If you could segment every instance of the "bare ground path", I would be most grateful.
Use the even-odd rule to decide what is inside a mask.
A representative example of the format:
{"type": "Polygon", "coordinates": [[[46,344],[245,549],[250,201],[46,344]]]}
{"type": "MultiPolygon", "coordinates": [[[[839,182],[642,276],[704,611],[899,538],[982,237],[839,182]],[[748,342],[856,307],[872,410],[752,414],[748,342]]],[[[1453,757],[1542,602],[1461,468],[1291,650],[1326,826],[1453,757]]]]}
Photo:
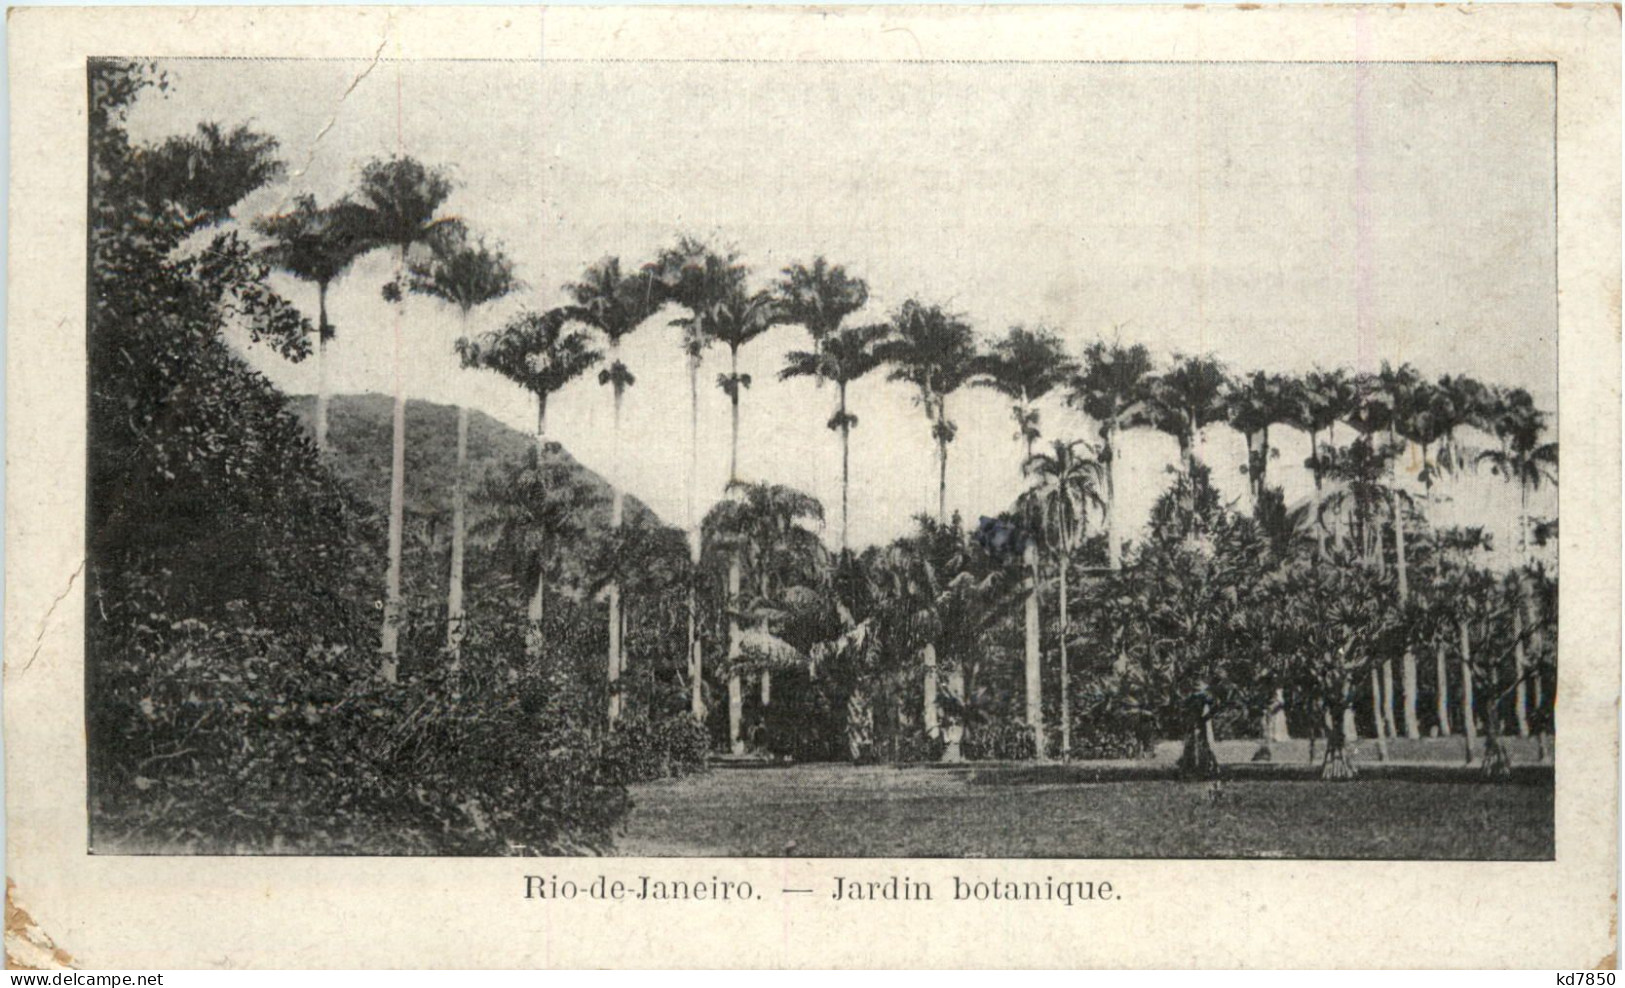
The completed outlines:
{"type": "MultiPolygon", "coordinates": [[[[1513,752],[1519,764],[1512,782],[1490,784],[1433,748],[1448,741],[1428,744],[1411,758],[1378,766],[1361,751],[1362,778],[1348,783],[1320,783],[1307,764],[1307,746],[1267,767],[1232,761],[1221,787],[1169,778],[1162,757],[1148,762],[1076,763],[1070,766],[970,765],[950,768],[818,765],[719,768],[702,775],[632,787],[636,806],[616,847],[620,854],[651,856],[931,857],[1276,857],[1479,859],[1548,859],[1553,855],[1552,773],[1520,745],[1513,752]]],[[[1235,758],[1239,751],[1226,747],[1220,757],[1235,758]]]]}

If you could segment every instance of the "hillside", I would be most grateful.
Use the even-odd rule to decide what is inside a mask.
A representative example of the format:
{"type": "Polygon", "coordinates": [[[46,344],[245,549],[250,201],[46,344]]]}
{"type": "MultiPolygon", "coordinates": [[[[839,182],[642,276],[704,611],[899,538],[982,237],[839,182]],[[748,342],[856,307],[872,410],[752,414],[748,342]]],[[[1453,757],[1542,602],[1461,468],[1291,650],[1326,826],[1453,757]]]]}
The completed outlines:
{"type": "MultiPolygon", "coordinates": [[[[329,408],[329,435],[335,470],[383,517],[388,508],[393,399],[379,394],[333,396],[329,408]]],[[[456,407],[409,399],[406,411],[406,506],[408,517],[449,516],[456,462],[456,407]]],[[[478,479],[492,466],[524,458],[534,446],[534,438],[475,410],[471,412],[468,443],[470,477],[478,479]]],[[[588,531],[609,525],[610,484],[577,462],[556,443],[549,448],[549,461],[564,465],[574,478],[602,496],[602,504],[590,513],[588,531]]],[[[630,494],[624,501],[627,523],[643,521],[659,524],[658,517],[630,494]]],[[[291,408],[309,428],[314,412],[314,396],[300,395],[289,397],[291,408]]]]}

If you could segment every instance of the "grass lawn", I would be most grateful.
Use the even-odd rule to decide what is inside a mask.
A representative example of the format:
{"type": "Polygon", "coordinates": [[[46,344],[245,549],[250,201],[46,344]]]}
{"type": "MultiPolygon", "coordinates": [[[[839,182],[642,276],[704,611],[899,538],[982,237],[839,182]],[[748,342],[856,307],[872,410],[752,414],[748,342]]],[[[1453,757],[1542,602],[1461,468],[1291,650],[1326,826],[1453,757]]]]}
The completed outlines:
{"type": "Polygon", "coordinates": [[[1378,765],[1361,761],[1359,780],[1320,783],[1304,759],[1271,765],[1231,764],[1219,793],[1209,784],[1176,781],[1161,758],[1149,763],[1080,763],[1068,766],[856,767],[832,765],[716,769],[704,775],[634,787],[635,808],[616,848],[620,854],[654,856],[923,857],[1302,857],[1315,858],[1552,859],[1554,852],[1552,775],[1550,765],[1521,765],[1510,783],[1487,783],[1457,763],[1378,765]]]}

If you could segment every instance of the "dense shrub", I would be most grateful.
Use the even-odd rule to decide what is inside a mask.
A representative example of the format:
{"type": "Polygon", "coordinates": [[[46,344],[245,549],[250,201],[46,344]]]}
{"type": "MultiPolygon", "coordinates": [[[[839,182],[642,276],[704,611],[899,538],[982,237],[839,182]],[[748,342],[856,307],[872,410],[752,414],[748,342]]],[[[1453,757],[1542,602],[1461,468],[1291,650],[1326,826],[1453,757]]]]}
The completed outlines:
{"type": "Polygon", "coordinates": [[[760,746],[772,755],[788,758],[798,762],[839,760],[847,758],[844,697],[832,696],[829,680],[814,680],[800,670],[780,670],[774,677],[771,703],[761,710],[760,746]]]}
{"type": "MultiPolygon", "coordinates": [[[[1071,758],[1080,760],[1129,759],[1146,757],[1157,742],[1153,731],[1148,733],[1149,724],[1142,724],[1125,718],[1102,721],[1074,722],[1071,758]]],[[[1051,732],[1051,743],[1058,753],[1059,739],[1058,732],[1051,732]]]]}
{"type": "Polygon", "coordinates": [[[946,748],[946,742],[939,736],[934,738],[926,736],[923,731],[912,730],[898,733],[893,739],[893,751],[892,760],[898,762],[936,762],[941,760],[946,748]]]}
{"type": "Polygon", "coordinates": [[[680,777],[704,769],[709,746],[709,734],[705,727],[686,715],[676,715],[653,723],[643,720],[624,721],[604,739],[599,770],[601,778],[617,785],[680,777]]]}
{"type": "Polygon", "coordinates": [[[98,644],[93,676],[93,846],[106,850],[326,853],[576,853],[607,849],[613,828],[630,806],[623,788],[601,772],[597,739],[572,710],[563,709],[543,670],[522,671],[504,658],[466,648],[463,664],[385,687],[370,675],[375,656],[351,646],[300,642],[296,635],[148,613],[98,644]]]}
{"type": "Polygon", "coordinates": [[[974,760],[1019,760],[1033,758],[1035,751],[1036,743],[1033,731],[1025,724],[1018,721],[1000,719],[971,724],[967,729],[964,736],[962,749],[965,757],[974,760]]]}

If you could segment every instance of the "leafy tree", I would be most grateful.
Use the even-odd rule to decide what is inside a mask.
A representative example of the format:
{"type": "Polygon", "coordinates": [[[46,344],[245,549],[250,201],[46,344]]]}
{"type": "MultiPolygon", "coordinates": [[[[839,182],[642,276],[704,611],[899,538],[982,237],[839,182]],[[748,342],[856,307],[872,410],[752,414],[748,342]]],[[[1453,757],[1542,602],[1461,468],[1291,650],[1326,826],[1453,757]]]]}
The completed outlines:
{"type": "MultiPolygon", "coordinates": [[[[1558,442],[1545,440],[1546,415],[1535,408],[1527,392],[1517,389],[1499,394],[1493,408],[1490,424],[1501,444],[1499,449],[1486,450],[1479,454],[1479,463],[1489,463],[1492,473],[1519,487],[1519,547],[1522,566],[1530,566],[1529,542],[1530,538],[1529,496],[1544,484],[1557,484],[1558,442]]],[[[1529,734],[1527,680],[1521,670],[1526,660],[1524,641],[1520,634],[1514,651],[1520,670],[1516,682],[1515,713],[1520,737],[1529,734]]],[[[1531,596],[1525,588],[1522,620],[1532,628],[1538,624],[1531,606],[1531,596]]]]}
{"type": "Polygon", "coordinates": [[[284,398],[235,354],[223,335],[229,324],[245,327],[252,340],[296,361],[310,354],[310,323],[269,287],[267,260],[225,223],[236,203],[281,173],[274,141],[246,129],[210,125],[152,146],[131,143],[124,121],[139,93],[168,84],[160,72],[144,63],[95,59],[90,66],[90,308],[87,316],[89,594],[110,609],[149,580],[159,580],[172,607],[194,616],[223,613],[226,605],[242,606],[266,621],[311,621],[345,608],[327,589],[346,580],[358,557],[350,534],[358,512],[353,500],[332,486],[284,398]]]}
{"type": "MultiPolygon", "coordinates": [[[[1485,752],[1481,768],[1486,778],[1505,779],[1511,775],[1511,756],[1504,743],[1500,717],[1503,702],[1514,695],[1521,699],[1528,684],[1541,670],[1530,663],[1526,648],[1537,629],[1526,622],[1523,600],[1526,592],[1522,573],[1513,572],[1500,577],[1478,568],[1459,571],[1452,587],[1452,607],[1460,629],[1459,645],[1464,677],[1473,681],[1484,715],[1485,752]]],[[[1519,718],[1527,716],[1521,706],[1514,706],[1519,718]]],[[[1536,651],[1537,661],[1545,658],[1543,651],[1536,651]]]]}
{"type": "Polygon", "coordinates": [[[1352,780],[1357,773],[1348,756],[1346,728],[1361,680],[1405,633],[1397,611],[1387,603],[1387,590],[1379,576],[1350,557],[1334,552],[1324,559],[1283,568],[1270,585],[1272,647],[1288,656],[1300,689],[1313,698],[1326,716],[1327,742],[1322,763],[1323,780],[1352,780]]]}

